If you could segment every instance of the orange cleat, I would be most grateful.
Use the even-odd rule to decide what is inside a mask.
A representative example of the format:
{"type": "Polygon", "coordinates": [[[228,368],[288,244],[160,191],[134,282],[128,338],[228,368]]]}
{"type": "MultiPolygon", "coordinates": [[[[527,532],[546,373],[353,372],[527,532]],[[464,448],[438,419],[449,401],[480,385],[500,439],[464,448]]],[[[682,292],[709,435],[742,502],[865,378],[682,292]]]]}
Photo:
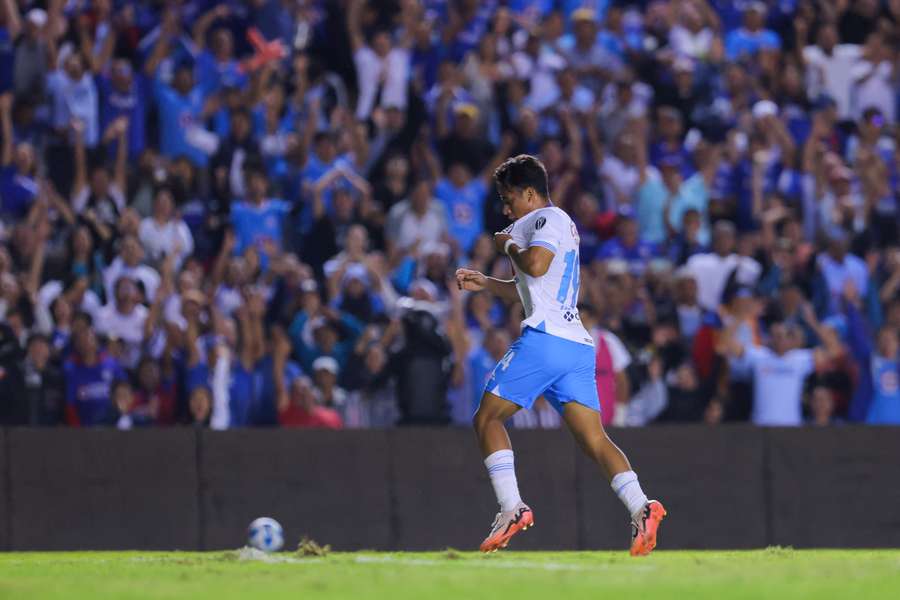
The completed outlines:
{"type": "Polygon", "coordinates": [[[650,500],[641,511],[632,517],[632,542],[630,550],[631,556],[646,556],[656,547],[658,527],[667,513],[660,501],[650,500]]]}
{"type": "Polygon", "coordinates": [[[520,531],[526,530],[534,524],[533,513],[528,506],[521,502],[513,510],[498,513],[495,518],[489,536],[481,543],[480,550],[485,553],[495,552],[508,546],[510,538],[520,531]]]}

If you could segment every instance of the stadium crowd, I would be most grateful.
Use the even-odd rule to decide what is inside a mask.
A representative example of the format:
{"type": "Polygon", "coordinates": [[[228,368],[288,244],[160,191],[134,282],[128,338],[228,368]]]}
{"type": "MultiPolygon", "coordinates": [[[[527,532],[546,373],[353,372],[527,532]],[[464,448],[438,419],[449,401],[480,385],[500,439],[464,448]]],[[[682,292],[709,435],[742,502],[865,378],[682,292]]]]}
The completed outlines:
{"type": "MultiPolygon", "coordinates": [[[[194,423],[199,426],[384,427],[396,424],[468,424],[489,373],[518,333],[523,308],[457,290],[452,271],[465,265],[498,277],[511,278],[510,262],[496,252],[491,233],[507,225],[491,181],[494,167],[511,154],[534,153],[547,165],[552,201],[566,209],[580,227],[580,317],[597,341],[597,381],[606,423],[636,426],[650,423],[748,421],[763,425],[899,423],[900,240],[898,236],[900,2],[893,0],[507,0],[143,0],[2,0],[0,16],[0,422],[6,424],[134,427],[194,423]]],[[[557,427],[560,417],[542,401],[512,418],[516,427],[557,427]]]]}

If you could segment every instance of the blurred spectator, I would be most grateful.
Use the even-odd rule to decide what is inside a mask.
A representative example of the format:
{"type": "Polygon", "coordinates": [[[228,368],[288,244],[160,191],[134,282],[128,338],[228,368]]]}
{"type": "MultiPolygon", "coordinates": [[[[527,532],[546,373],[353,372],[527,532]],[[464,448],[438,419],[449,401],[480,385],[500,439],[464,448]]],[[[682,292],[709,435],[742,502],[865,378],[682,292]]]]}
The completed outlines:
{"type": "Polygon", "coordinates": [[[141,304],[135,282],[125,275],[116,280],[113,288],[114,292],[111,300],[97,312],[96,330],[112,341],[119,340],[125,344],[125,351],[124,360],[127,367],[132,368],[136,366],[141,345],[149,328],[146,327],[149,314],[149,310],[141,304]]]}
{"type": "Polygon", "coordinates": [[[440,330],[434,304],[436,299],[426,286],[418,288],[414,298],[405,299],[404,306],[408,307],[402,317],[403,343],[399,350],[391,357],[397,377],[397,395],[401,418],[400,423],[406,425],[441,425],[449,423],[449,407],[446,399],[450,374],[448,364],[452,349],[446,335],[440,330]]]}
{"type": "Polygon", "coordinates": [[[4,399],[0,418],[5,425],[51,426],[63,424],[65,404],[63,373],[53,361],[52,350],[49,338],[40,334],[33,334],[28,340],[24,357],[19,360],[5,361],[2,367],[4,375],[0,379],[0,395],[4,399]]]}
{"type": "Polygon", "coordinates": [[[340,416],[337,411],[326,407],[317,406],[315,392],[311,381],[306,376],[300,376],[291,381],[287,402],[279,411],[279,423],[286,427],[297,427],[339,429],[343,426],[340,416]]]}
{"type": "Polygon", "coordinates": [[[136,371],[136,389],[134,393],[134,410],[153,423],[161,425],[170,425],[175,423],[177,398],[174,379],[165,375],[160,367],[159,363],[149,356],[145,356],[139,362],[136,371]]]}
{"type": "Polygon", "coordinates": [[[748,2],[743,11],[743,22],[742,26],[730,32],[725,39],[725,47],[727,59],[734,60],[749,57],[751,58],[763,49],[779,49],[781,45],[778,35],[773,31],[764,27],[767,13],[766,3],[761,1],[748,2]]]}
{"type": "Polygon", "coordinates": [[[697,283],[700,305],[707,310],[715,311],[722,302],[726,286],[730,280],[742,285],[754,285],[761,272],[761,267],[752,257],[740,256],[734,252],[735,246],[735,230],[732,224],[725,222],[718,222],[712,237],[712,252],[696,254],[687,260],[686,269],[694,278],[697,283]]]}
{"type": "Polygon", "coordinates": [[[86,426],[107,425],[113,422],[115,407],[112,402],[113,382],[125,379],[126,375],[119,362],[105,353],[101,348],[94,330],[87,328],[81,330],[73,336],[73,356],[65,363],[66,395],[66,421],[71,426],[86,426]]]}
{"type": "Polygon", "coordinates": [[[163,188],[158,190],[154,199],[152,216],[143,219],[140,225],[139,236],[149,260],[154,263],[160,263],[167,255],[175,255],[175,268],[179,267],[185,258],[193,252],[194,244],[192,235],[186,224],[176,215],[173,197],[169,190],[163,188]]]}
{"type": "Polygon", "coordinates": [[[734,337],[734,324],[724,330],[723,343],[727,351],[732,357],[732,367],[738,370],[745,369],[752,371],[754,385],[753,422],[759,425],[796,426],[802,423],[802,397],[804,379],[829,358],[839,355],[843,350],[833,331],[828,331],[816,320],[811,308],[807,304],[804,317],[827,346],[816,350],[800,349],[800,332],[796,326],[777,322],[771,328],[771,348],[745,345],[734,337]]]}
{"type": "Polygon", "coordinates": [[[348,9],[347,20],[349,34],[359,89],[359,99],[355,113],[357,118],[363,120],[369,117],[375,104],[379,84],[383,83],[381,94],[381,105],[403,108],[407,105],[407,92],[410,64],[410,54],[408,48],[412,31],[412,22],[416,17],[415,10],[417,3],[405,2],[401,12],[406,22],[404,39],[400,43],[395,45],[388,30],[376,30],[367,45],[362,32],[360,20],[364,4],[361,0],[352,0],[348,9]]]}

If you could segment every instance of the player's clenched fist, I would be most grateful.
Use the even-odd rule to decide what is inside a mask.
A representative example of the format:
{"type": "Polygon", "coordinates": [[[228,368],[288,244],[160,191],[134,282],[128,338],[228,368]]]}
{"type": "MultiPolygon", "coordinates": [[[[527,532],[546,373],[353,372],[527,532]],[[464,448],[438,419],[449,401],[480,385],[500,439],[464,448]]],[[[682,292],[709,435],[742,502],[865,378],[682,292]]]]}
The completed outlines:
{"type": "Polygon", "coordinates": [[[480,291],[486,288],[486,276],[480,272],[469,269],[461,268],[456,271],[456,279],[458,288],[470,291],[480,291]]]}

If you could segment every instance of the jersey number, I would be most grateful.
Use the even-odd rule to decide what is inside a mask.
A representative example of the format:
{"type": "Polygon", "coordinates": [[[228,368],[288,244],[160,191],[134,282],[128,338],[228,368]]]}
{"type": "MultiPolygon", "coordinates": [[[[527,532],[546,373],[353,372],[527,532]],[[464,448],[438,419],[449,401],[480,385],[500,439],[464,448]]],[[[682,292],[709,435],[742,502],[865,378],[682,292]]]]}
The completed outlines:
{"type": "Polygon", "coordinates": [[[515,351],[508,351],[499,362],[499,367],[500,365],[502,371],[506,371],[508,369],[509,365],[515,354],[515,351]]]}
{"type": "Polygon", "coordinates": [[[565,254],[564,258],[565,264],[565,270],[562,277],[560,287],[556,298],[558,302],[565,305],[569,296],[570,288],[573,292],[571,305],[577,305],[580,281],[580,269],[578,263],[577,250],[571,250],[565,254]]]}

